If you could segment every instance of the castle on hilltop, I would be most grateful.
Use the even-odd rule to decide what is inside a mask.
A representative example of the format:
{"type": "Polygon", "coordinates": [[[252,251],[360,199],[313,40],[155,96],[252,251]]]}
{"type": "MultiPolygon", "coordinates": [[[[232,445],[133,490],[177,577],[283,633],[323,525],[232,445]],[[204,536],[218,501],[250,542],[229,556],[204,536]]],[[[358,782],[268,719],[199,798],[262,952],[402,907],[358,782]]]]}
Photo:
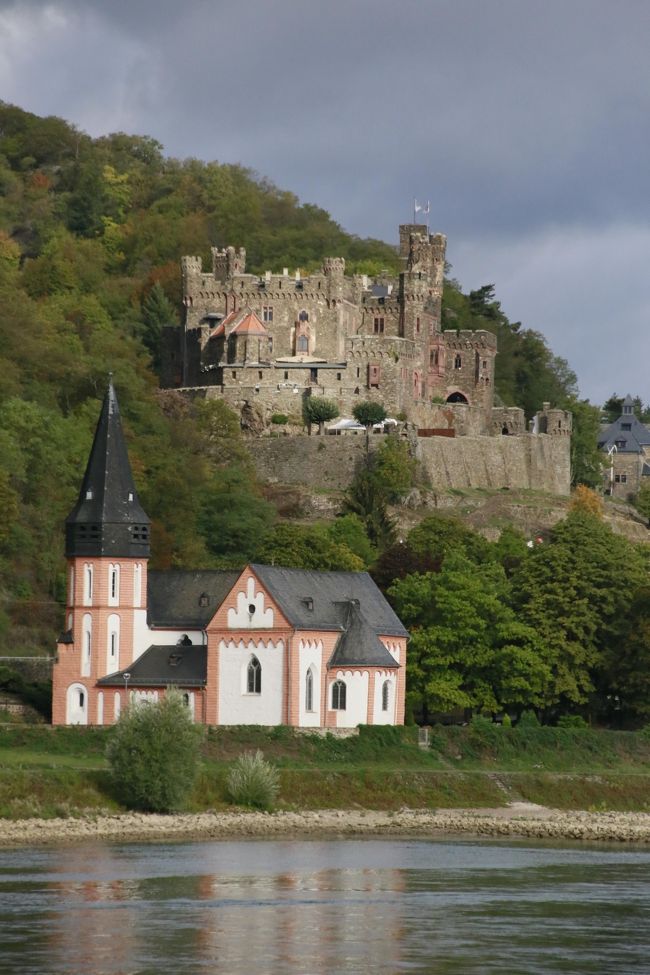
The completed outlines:
{"type": "MultiPolygon", "coordinates": [[[[351,416],[355,405],[366,399],[381,402],[390,416],[409,421],[422,437],[485,438],[547,435],[561,438],[554,466],[562,471],[547,482],[539,473],[546,464],[539,444],[527,450],[526,473],[517,486],[542,488],[568,494],[570,414],[546,405],[528,430],[522,409],[494,406],[495,334],[486,330],[443,330],[440,322],[447,237],[418,224],[400,225],[399,255],[403,266],[398,275],[346,275],[344,258],[326,257],[319,272],[305,276],[298,271],[257,275],[246,272],[246,252],[242,247],[212,248],[212,269],[206,273],[199,257],[186,256],[181,259],[184,319],[179,329],[165,329],[163,384],[209,397],[219,396],[241,415],[256,415],[258,433],[279,413],[300,424],[306,397],[317,396],[335,401],[341,416],[351,416]]],[[[509,478],[497,474],[494,486],[501,487],[509,478]]],[[[509,460],[495,466],[509,467],[509,460]]]]}

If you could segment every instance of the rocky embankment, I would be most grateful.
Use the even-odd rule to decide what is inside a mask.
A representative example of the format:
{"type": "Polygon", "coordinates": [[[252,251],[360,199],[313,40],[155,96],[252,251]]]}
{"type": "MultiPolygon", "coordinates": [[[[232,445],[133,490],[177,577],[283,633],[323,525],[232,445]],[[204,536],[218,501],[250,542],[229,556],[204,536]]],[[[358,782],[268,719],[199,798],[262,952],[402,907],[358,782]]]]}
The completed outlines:
{"type": "Polygon", "coordinates": [[[512,803],[507,807],[491,809],[429,811],[403,809],[396,812],[363,811],[249,812],[224,812],[172,815],[136,814],[95,815],[82,818],[0,821],[0,846],[6,847],[41,844],[54,844],[102,841],[120,842],[180,839],[220,839],[234,837],[272,838],[277,837],[414,835],[422,837],[462,834],[486,837],[521,837],[538,839],[636,843],[650,843],[650,814],[605,812],[559,811],[528,803],[512,803]]]}

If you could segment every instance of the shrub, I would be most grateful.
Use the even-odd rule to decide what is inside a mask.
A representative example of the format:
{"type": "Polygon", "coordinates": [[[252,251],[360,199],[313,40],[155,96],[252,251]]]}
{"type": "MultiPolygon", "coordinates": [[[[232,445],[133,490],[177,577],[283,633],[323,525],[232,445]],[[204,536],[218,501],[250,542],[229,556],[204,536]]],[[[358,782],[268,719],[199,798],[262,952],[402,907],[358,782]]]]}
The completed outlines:
{"type": "Polygon", "coordinates": [[[589,726],[586,720],[582,716],[573,714],[575,715],[564,715],[559,718],[557,722],[557,728],[588,728],[589,726]]]}
{"type": "Polygon", "coordinates": [[[508,728],[512,727],[512,721],[510,715],[506,712],[503,716],[501,724],[503,728],[508,728]]]}
{"type": "Polygon", "coordinates": [[[287,424],[289,419],[287,415],[279,413],[274,413],[271,417],[271,423],[277,425],[283,425],[287,424]]]}
{"type": "Polygon", "coordinates": [[[279,792],[279,775],[277,769],[264,759],[262,751],[244,753],[236,760],[227,777],[227,792],[232,801],[237,804],[259,809],[269,809],[273,804],[279,792]]]}
{"type": "Polygon", "coordinates": [[[189,711],[178,692],[171,691],[160,701],[135,703],[124,711],[116,725],[107,749],[114,787],[120,799],[130,808],[163,813],[178,810],[184,806],[191,791],[197,772],[202,729],[193,723],[189,711]]]}
{"type": "Polygon", "coordinates": [[[536,728],[540,727],[540,722],[535,712],[531,710],[523,711],[516,726],[522,728],[536,728]]]}

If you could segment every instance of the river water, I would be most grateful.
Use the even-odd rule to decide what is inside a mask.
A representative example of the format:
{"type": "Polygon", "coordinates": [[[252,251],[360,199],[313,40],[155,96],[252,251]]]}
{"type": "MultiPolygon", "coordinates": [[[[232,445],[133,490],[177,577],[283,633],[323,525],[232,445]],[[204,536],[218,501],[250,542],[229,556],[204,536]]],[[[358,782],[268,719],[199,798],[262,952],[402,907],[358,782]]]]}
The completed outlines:
{"type": "Polygon", "coordinates": [[[527,842],[447,841],[369,839],[361,840],[194,842],[147,844],[108,844],[0,852],[0,973],[8,975],[197,975],[210,972],[231,975],[289,975],[369,973],[573,973],[650,973],[650,851],[628,848],[569,846],[560,848],[527,842]]]}

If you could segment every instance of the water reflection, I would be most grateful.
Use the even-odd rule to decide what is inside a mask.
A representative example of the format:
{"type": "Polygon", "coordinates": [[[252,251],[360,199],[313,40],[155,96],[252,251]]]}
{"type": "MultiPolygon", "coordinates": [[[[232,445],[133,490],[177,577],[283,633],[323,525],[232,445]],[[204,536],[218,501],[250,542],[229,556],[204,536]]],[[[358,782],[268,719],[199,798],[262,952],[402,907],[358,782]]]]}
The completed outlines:
{"type": "Polygon", "coordinates": [[[371,840],[318,842],[241,842],[77,847],[4,853],[0,859],[0,970],[22,975],[125,975],[129,973],[262,973],[463,972],[646,972],[650,938],[647,934],[650,854],[642,851],[567,848],[491,843],[371,840]]]}

